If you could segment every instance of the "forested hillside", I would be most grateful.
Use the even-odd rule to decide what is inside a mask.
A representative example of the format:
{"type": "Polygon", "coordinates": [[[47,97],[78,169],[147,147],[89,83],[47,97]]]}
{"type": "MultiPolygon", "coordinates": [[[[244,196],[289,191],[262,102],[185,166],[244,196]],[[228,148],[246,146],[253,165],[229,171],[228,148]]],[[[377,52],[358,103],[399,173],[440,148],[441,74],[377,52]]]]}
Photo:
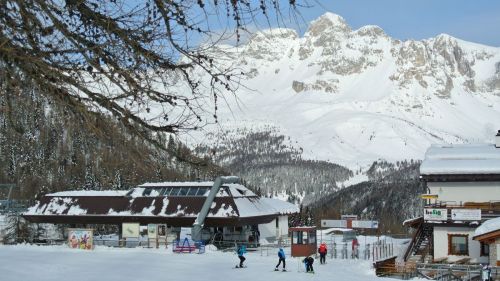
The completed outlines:
{"type": "Polygon", "coordinates": [[[101,115],[89,116],[85,119],[79,118],[64,107],[54,103],[50,103],[31,89],[26,89],[22,95],[11,96],[7,94],[0,95],[0,183],[16,183],[21,192],[14,197],[32,200],[38,193],[72,189],[125,189],[145,181],[180,180],[200,178],[210,178],[222,172],[218,168],[192,155],[189,149],[172,138],[159,134],[154,137],[157,142],[167,144],[166,149],[162,149],[151,143],[131,136],[122,125],[101,115]]]}
{"type": "Polygon", "coordinates": [[[426,192],[424,183],[419,181],[419,171],[420,161],[403,161],[395,163],[381,162],[374,162],[368,173],[370,180],[346,188],[339,191],[320,200],[315,204],[313,213],[318,221],[322,218],[329,219],[340,219],[340,215],[345,214],[357,214],[361,219],[374,220],[378,220],[382,231],[390,230],[394,233],[399,233],[403,231],[402,222],[406,219],[421,215],[423,201],[420,199],[419,195],[426,192]]]}
{"type": "Polygon", "coordinates": [[[210,145],[205,146],[201,145],[195,148],[195,152],[200,155],[212,157],[213,161],[226,169],[230,172],[243,178],[248,185],[254,188],[263,195],[279,197],[288,201],[298,203],[303,199],[303,203],[313,202],[320,197],[333,192],[339,188],[340,183],[353,176],[353,172],[342,166],[324,161],[305,160],[301,158],[302,149],[294,147],[290,140],[279,134],[272,128],[266,128],[266,130],[257,132],[243,130],[238,132],[226,131],[217,136],[213,136],[214,142],[210,145]]]}

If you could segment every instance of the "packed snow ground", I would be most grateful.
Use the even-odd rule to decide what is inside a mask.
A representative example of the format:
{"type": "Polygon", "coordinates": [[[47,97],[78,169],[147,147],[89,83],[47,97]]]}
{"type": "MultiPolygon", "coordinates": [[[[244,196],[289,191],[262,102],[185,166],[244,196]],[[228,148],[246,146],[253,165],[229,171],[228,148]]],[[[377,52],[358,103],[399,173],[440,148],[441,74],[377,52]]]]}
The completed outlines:
{"type": "Polygon", "coordinates": [[[276,256],[261,256],[261,252],[252,252],[247,254],[247,268],[241,269],[233,268],[238,259],[235,254],[207,250],[206,254],[173,254],[170,249],[116,248],[98,247],[93,251],[86,251],[70,249],[65,246],[42,246],[19,245],[15,246],[0,246],[0,275],[2,281],[37,280],[70,280],[74,281],[87,280],[104,280],[108,281],[145,280],[151,281],[160,280],[174,280],[178,281],[189,280],[218,280],[222,278],[233,281],[268,280],[332,280],[368,281],[375,280],[388,280],[376,277],[369,261],[353,260],[333,260],[327,259],[327,265],[320,265],[318,261],[314,262],[315,274],[304,273],[298,259],[287,257],[287,264],[288,272],[277,272],[273,271],[277,261],[276,256]]]}

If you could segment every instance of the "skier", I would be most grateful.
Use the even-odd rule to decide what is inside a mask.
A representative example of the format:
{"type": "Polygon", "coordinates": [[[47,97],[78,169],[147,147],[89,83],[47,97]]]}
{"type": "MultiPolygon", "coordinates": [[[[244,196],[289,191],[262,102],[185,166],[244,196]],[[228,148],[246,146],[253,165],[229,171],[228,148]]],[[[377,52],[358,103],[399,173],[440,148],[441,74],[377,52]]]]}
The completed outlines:
{"type": "Polygon", "coordinates": [[[306,272],[309,273],[314,273],[313,265],[314,259],[313,257],[309,256],[310,257],[306,257],[303,261],[306,267],[306,272]]]}
{"type": "Polygon", "coordinates": [[[326,262],[327,248],[326,243],[323,242],[318,249],[318,251],[320,255],[320,264],[325,264],[326,262]]]}
{"type": "Polygon", "coordinates": [[[358,248],[360,244],[359,243],[357,239],[358,238],[354,238],[352,241],[352,258],[356,258],[360,257],[358,255],[358,248]]]}
{"type": "Polygon", "coordinates": [[[286,271],[285,266],[286,266],[285,262],[286,256],[285,258],[285,253],[283,249],[284,248],[280,248],[278,252],[279,261],[277,265],[276,266],[275,271],[276,271],[280,270],[278,269],[279,265],[283,262],[283,267],[282,271],[286,271]]]}
{"type": "Polygon", "coordinates": [[[243,268],[243,262],[247,259],[244,256],[245,252],[246,254],[246,249],[245,245],[240,245],[237,250],[238,257],[240,261],[239,266],[238,265],[235,267],[243,268]]]}

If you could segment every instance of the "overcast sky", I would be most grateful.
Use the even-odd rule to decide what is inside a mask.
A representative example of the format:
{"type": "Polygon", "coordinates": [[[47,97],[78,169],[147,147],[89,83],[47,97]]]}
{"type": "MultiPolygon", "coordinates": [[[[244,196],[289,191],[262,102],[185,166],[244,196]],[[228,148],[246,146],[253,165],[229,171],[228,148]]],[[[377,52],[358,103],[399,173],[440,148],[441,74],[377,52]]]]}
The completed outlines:
{"type": "Polygon", "coordinates": [[[306,0],[315,7],[299,9],[304,19],[297,24],[292,22],[288,27],[299,28],[302,34],[307,28],[307,23],[328,11],[342,16],[353,29],[366,25],[378,25],[389,35],[397,39],[424,39],[445,33],[461,39],[493,46],[500,47],[500,1],[496,0],[306,0]]]}

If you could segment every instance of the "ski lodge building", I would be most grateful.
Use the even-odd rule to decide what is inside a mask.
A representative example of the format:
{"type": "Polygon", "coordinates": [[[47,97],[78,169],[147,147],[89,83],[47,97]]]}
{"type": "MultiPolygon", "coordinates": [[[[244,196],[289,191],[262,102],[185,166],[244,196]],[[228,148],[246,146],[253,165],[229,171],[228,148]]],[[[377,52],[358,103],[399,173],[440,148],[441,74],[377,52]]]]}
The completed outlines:
{"type": "Polygon", "coordinates": [[[490,248],[488,244],[474,239],[476,228],[488,220],[500,217],[500,131],[497,135],[495,144],[474,145],[470,144],[456,145],[433,145],[426,151],[425,158],[420,167],[421,178],[426,184],[428,193],[421,196],[425,199],[423,217],[407,221],[404,223],[417,229],[404,260],[410,259],[412,255],[421,261],[472,263],[489,263],[496,264],[496,261],[489,261],[490,255],[490,248]]]}
{"type": "Polygon", "coordinates": [[[165,224],[174,232],[179,231],[181,227],[192,227],[206,204],[206,215],[201,222],[202,227],[201,236],[203,240],[213,239],[216,233],[219,240],[234,241],[259,242],[258,238],[263,239],[274,240],[288,235],[288,215],[298,213],[300,209],[296,205],[276,199],[259,197],[243,185],[236,183],[222,183],[215,191],[214,197],[210,198],[209,194],[215,186],[214,182],[164,182],[160,183],[146,183],[127,191],[65,191],[45,195],[38,203],[23,214],[24,218],[31,222],[87,226],[97,224],[119,225],[123,223],[139,223],[144,226],[148,224],[165,224]]]}

